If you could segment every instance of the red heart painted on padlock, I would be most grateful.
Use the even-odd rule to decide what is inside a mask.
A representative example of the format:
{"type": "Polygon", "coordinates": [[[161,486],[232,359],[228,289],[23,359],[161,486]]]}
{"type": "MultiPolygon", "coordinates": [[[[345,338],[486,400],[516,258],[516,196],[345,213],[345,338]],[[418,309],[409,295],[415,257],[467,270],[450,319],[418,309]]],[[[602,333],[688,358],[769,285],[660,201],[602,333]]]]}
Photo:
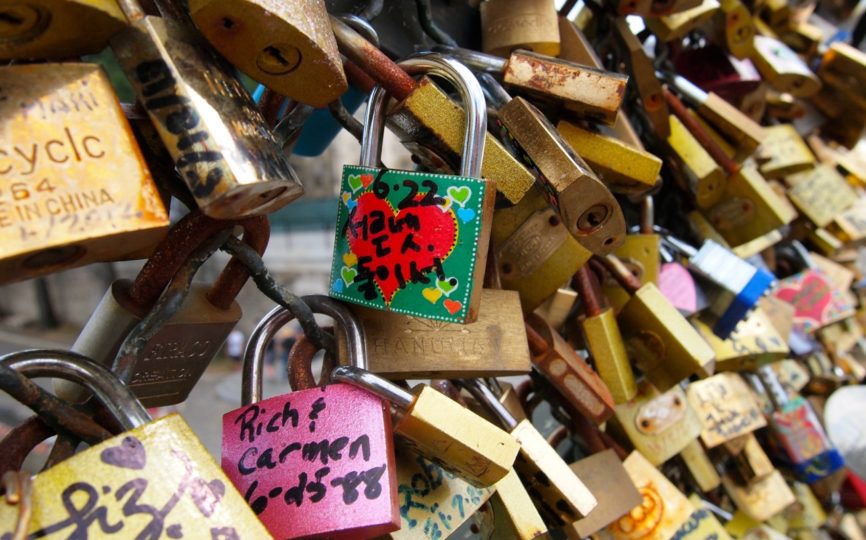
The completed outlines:
{"type": "Polygon", "coordinates": [[[774,294],[778,298],[792,304],[795,308],[795,320],[804,321],[811,327],[822,326],[827,316],[826,311],[832,301],[832,288],[826,279],[820,274],[812,270],[808,270],[802,274],[782,281],[774,294]]]}
{"type": "MultiPolygon", "coordinates": [[[[434,267],[437,258],[441,263],[451,254],[457,239],[457,223],[452,211],[444,211],[438,206],[413,206],[395,211],[387,200],[378,198],[374,193],[364,193],[358,200],[346,232],[351,252],[357,256],[359,261],[359,272],[372,271],[374,281],[380,291],[385,302],[390,304],[395,294],[412,280],[413,274],[428,274],[434,267]]],[[[419,195],[414,200],[420,200],[423,196],[419,195]]]]}
{"type": "Polygon", "coordinates": [[[361,182],[364,189],[368,188],[373,181],[374,178],[372,174],[361,174],[360,177],[361,182]]]}

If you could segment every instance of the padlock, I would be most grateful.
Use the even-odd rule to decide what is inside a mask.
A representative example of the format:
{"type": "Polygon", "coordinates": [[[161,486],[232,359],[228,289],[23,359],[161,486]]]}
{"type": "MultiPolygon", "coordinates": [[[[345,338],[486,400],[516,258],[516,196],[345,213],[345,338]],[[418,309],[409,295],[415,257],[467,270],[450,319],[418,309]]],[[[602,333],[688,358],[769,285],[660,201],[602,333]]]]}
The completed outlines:
{"type": "Polygon", "coordinates": [[[766,421],[760,408],[747,384],[735,373],[720,373],[708,378],[691,383],[686,389],[687,396],[691,405],[703,422],[703,428],[701,432],[701,441],[705,447],[712,448],[730,440],[740,437],[766,426],[766,421]]]}
{"type": "Polygon", "coordinates": [[[509,434],[427,385],[418,385],[410,392],[368,371],[347,366],[340,366],[333,371],[331,379],[361,387],[389,401],[396,408],[399,419],[395,421],[394,433],[416,452],[445,469],[458,474],[475,486],[489,487],[506,475],[511,468],[520,449],[518,442],[509,434]]]}
{"type": "MultiPolygon", "coordinates": [[[[175,413],[154,421],[122,382],[105,368],[77,354],[34,350],[6,355],[0,362],[30,377],[44,376],[65,378],[90,389],[126,431],[56,465],[34,478],[31,504],[34,509],[26,533],[33,537],[72,535],[86,536],[161,537],[239,538],[243,535],[259,538],[268,538],[268,533],[183,419],[175,413]],[[93,519],[85,519],[91,510],[93,519]]],[[[16,519],[17,508],[4,502],[0,507],[0,535],[11,538],[16,519]]]]}
{"type": "Polygon", "coordinates": [[[554,328],[561,328],[565,325],[569,314],[577,299],[577,293],[569,288],[561,287],[541,305],[533,311],[542,317],[554,328]]]}
{"type": "Polygon", "coordinates": [[[618,73],[524,50],[514,51],[505,59],[456,47],[436,47],[475,70],[500,75],[504,85],[512,91],[536,100],[557,105],[582,118],[606,124],[613,124],[623,100],[628,77],[618,73]]]}
{"type": "MultiPolygon", "coordinates": [[[[396,471],[390,413],[381,399],[351,385],[334,384],[318,387],[301,373],[309,368],[316,347],[294,357],[291,368],[293,392],[262,401],[262,371],[267,345],[279,328],[294,319],[292,315],[273,318],[274,313],[284,314],[280,307],[261,320],[245,349],[242,407],[223,415],[222,468],[273,535],[284,539],[336,534],[374,536],[396,530],[399,526],[396,471]],[[309,519],[311,509],[321,510],[321,516],[340,516],[340,520],[309,519]]],[[[356,345],[363,340],[362,330],[347,308],[325,296],[308,296],[303,299],[313,310],[333,317],[348,346],[346,359],[351,365],[366,367],[366,350],[356,345]]]]}
{"type": "Polygon", "coordinates": [[[660,391],[665,391],[691,375],[707,376],[712,373],[714,366],[714,352],[688,322],[652,283],[640,284],[616,257],[597,258],[631,296],[617,318],[630,357],[660,391]]]}
{"type": "Polygon", "coordinates": [[[302,195],[303,189],[281,148],[267,128],[259,111],[225,62],[187,25],[177,20],[144,15],[135,0],[124,0],[121,4],[131,24],[110,42],[132,85],[138,100],[147,112],[183,180],[203,212],[211,217],[229,219],[273,212],[302,195]]]}
{"type": "Polygon", "coordinates": [[[616,540],[632,540],[636,538],[647,540],[663,540],[674,538],[677,532],[688,520],[694,508],[680,491],[638,451],[634,451],[626,458],[623,464],[629,476],[642,495],[642,501],[640,505],[624,515],[607,527],[606,532],[616,540]]]}
{"type": "Polygon", "coordinates": [[[779,382],[774,372],[767,365],[758,369],[760,380],[766,390],[774,409],[769,418],[774,439],[783,450],[785,457],[799,477],[811,484],[829,475],[844,466],[844,461],[839,453],[831,444],[817,415],[808,402],[799,394],[792,399],[779,382]]]}
{"type": "Polygon", "coordinates": [[[834,215],[833,220],[828,226],[827,230],[844,243],[858,242],[866,238],[866,198],[858,197],[851,206],[841,213],[834,215]]]}
{"type": "Polygon", "coordinates": [[[680,40],[693,30],[703,25],[719,10],[721,4],[716,0],[702,0],[700,4],[689,9],[658,17],[645,19],[647,26],[662,42],[669,42],[680,40]]]}
{"type": "MultiPolygon", "coordinates": [[[[145,405],[154,407],[179,403],[185,400],[242,315],[241,307],[234,300],[249,276],[249,270],[239,261],[231,261],[212,287],[201,283],[194,284],[181,307],[146,343],[132,368],[129,386],[145,405]]],[[[103,297],[71,348],[105,366],[111,366],[128,334],[153,307],[174,273],[194,249],[213,233],[240,224],[245,228],[244,241],[261,254],[266,248],[270,232],[266,217],[249,218],[240,222],[213,220],[196,211],[189,214],[174,226],[133,281],[116,280],[103,297]]],[[[72,385],[58,383],[57,394],[66,399],[79,400],[85,396],[72,385]]]]}
{"type": "MultiPolygon", "coordinates": [[[[654,283],[669,297],[660,280],[661,274],[661,238],[654,230],[654,201],[652,196],[644,196],[640,202],[640,220],[637,233],[627,235],[623,244],[614,253],[641,283],[654,283]]],[[[627,292],[611,277],[606,275],[602,283],[602,290],[606,299],[617,314],[630,298],[627,292]]]]}
{"type": "MultiPolygon", "coordinates": [[[[538,315],[530,314],[526,319],[526,333],[528,337],[532,361],[537,371],[546,378],[573,410],[597,424],[601,424],[613,414],[614,400],[612,393],[601,377],[592,370],[581,356],[567,343],[563,337],[538,315]]],[[[600,361],[596,359],[594,364],[599,365],[600,361]]]]}
{"type": "Polygon", "coordinates": [[[391,533],[387,537],[397,540],[428,540],[431,536],[445,538],[473,516],[490,498],[495,492],[494,488],[478,487],[472,485],[459,475],[448,471],[399,444],[396,448],[397,475],[401,522],[400,529],[391,533]]]}
{"type": "MultiPolygon", "coordinates": [[[[167,212],[105,72],[96,64],[67,63],[0,66],[0,118],[0,246],[0,283],[14,282],[99,261],[111,261],[145,257],[164,235],[168,224],[167,212]],[[118,174],[124,178],[123,182],[114,181],[118,174]]],[[[5,9],[14,12],[48,8],[35,4],[23,4],[5,9]]]]}
{"type": "Polygon", "coordinates": [[[257,0],[240,1],[192,0],[189,4],[190,15],[198,28],[216,49],[241,70],[277,93],[316,107],[323,107],[341,96],[348,88],[324,0],[306,0],[302,2],[274,4],[257,0]]]}
{"type": "Polygon", "coordinates": [[[485,0],[479,6],[481,19],[482,39],[482,47],[485,53],[506,57],[515,49],[526,49],[554,57],[559,55],[560,50],[557,12],[553,0],[485,0]]]}
{"type": "Polygon", "coordinates": [[[723,516],[727,521],[733,516],[717,506],[702,499],[697,494],[691,494],[688,499],[693,508],[688,520],[671,538],[678,540],[705,540],[709,539],[720,540],[731,540],[731,538],[723,525],[719,521],[716,516],[723,516]]]}
{"type": "Polygon", "coordinates": [[[703,426],[702,421],[691,406],[682,389],[677,386],[662,394],[646,381],[642,381],[638,386],[638,392],[635,398],[616,407],[614,429],[627,437],[634,447],[648,460],[655,465],[660,465],[678,453],[701,434],[703,426]]]}
{"type": "Polygon", "coordinates": [[[862,91],[866,86],[866,59],[863,52],[842,41],[834,41],[824,53],[817,74],[825,83],[846,88],[856,95],[862,95],[862,91]],[[841,80],[846,82],[842,84],[835,84],[841,80]]]}
{"type": "MultiPolygon", "coordinates": [[[[521,540],[530,540],[536,538],[548,538],[548,527],[536,508],[532,499],[513,468],[506,476],[495,484],[495,492],[490,501],[490,506],[493,513],[493,526],[489,533],[493,535],[521,540]]],[[[480,533],[484,536],[485,532],[483,528],[480,533]]]]}
{"type": "Polygon", "coordinates": [[[785,358],[791,353],[787,343],[787,337],[783,337],[773,325],[765,312],[760,307],[755,309],[724,339],[717,336],[710,326],[699,319],[693,321],[697,330],[713,349],[716,357],[715,371],[730,371],[753,370],[764,364],[785,358]]]}
{"type": "Polygon", "coordinates": [[[466,389],[478,400],[481,405],[488,409],[519,443],[520,451],[513,467],[526,484],[527,489],[543,515],[560,526],[585,516],[597,505],[597,500],[578,477],[570,469],[529,420],[517,421],[499,401],[490,389],[478,380],[464,379],[459,382],[466,389]]]}
{"type": "Polygon", "coordinates": [[[680,451],[679,456],[682,461],[685,465],[694,483],[700,491],[705,493],[710,492],[721,485],[721,479],[713,462],[708,455],[704,447],[699,440],[695,439],[690,442],[680,451]]]}
{"type": "MultiPolygon", "coordinates": [[[[616,42],[622,50],[622,55],[626,69],[630,76],[632,85],[640,99],[642,110],[656,136],[663,139],[671,135],[667,119],[669,112],[662,93],[661,81],[656,76],[652,61],[645,51],[641,42],[635,35],[624,17],[618,17],[613,22],[612,29],[616,42]]],[[[651,20],[661,19],[645,19],[648,26],[651,20]]]]}
{"type": "MultiPolygon", "coordinates": [[[[392,379],[427,378],[451,378],[512,375],[527,373],[531,368],[519,297],[517,292],[484,288],[482,292],[476,322],[463,325],[436,322],[421,318],[383,312],[353,305],[352,310],[362,326],[370,355],[368,368],[379,376],[392,379]]],[[[438,287],[432,287],[423,296],[436,299],[451,291],[448,282],[439,282],[438,287]]]]}
{"type": "Polygon", "coordinates": [[[773,87],[781,92],[789,93],[795,97],[809,97],[820,91],[821,83],[819,79],[799,57],[796,53],[781,41],[762,35],[756,35],[753,40],[755,51],[751,59],[765,80],[773,87]]]}
{"type": "Polygon", "coordinates": [[[780,280],[771,293],[776,298],[790,304],[794,307],[793,330],[802,333],[809,333],[840,320],[845,319],[855,314],[854,301],[845,292],[836,288],[828,278],[819,270],[808,268],[801,272],[780,280]]]}
{"type": "Polygon", "coordinates": [[[126,26],[126,18],[116,2],[108,0],[31,0],[25,2],[8,0],[0,8],[3,20],[0,24],[0,60],[45,59],[67,59],[97,53],[106,47],[110,38],[126,26]]]}
{"type": "Polygon", "coordinates": [[[584,313],[579,319],[581,329],[586,347],[593,359],[599,376],[609,390],[614,403],[621,404],[633,399],[637,392],[635,378],[613,309],[602,304],[602,297],[599,293],[597,280],[590,267],[584,266],[577,272],[573,281],[582,301],[584,313]]]}
{"type": "Polygon", "coordinates": [[[705,92],[685,78],[679,75],[673,75],[669,80],[682,95],[695,106],[698,114],[709,122],[717,129],[746,153],[750,154],[756,150],[765,137],[763,129],[759,124],[713,92],[705,92]]]}
{"type": "Polygon", "coordinates": [[[491,242],[501,281],[502,288],[518,291],[524,312],[530,312],[556,292],[592,255],[569,234],[558,214],[547,203],[540,187],[534,186],[515,207],[498,209],[494,214],[491,242]]]}
{"type": "Polygon", "coordinates": [[[689,188],[695,195],[697,203],[700,208],[709,208],[719,201],[724,192],[727,181],[725,174],[716,162],[702,145],[686,127],[682,121],[675,115],[670,115],[669,119],[670,127],[670,135],[666,141],[681,162],[689,182],[689,188]]]}
{"type": "Polygon", "coordinates": [[[723,447],[726,453],[732,457],[733,468],[728,471],[738,484],[753,484],[764,479],[774,472],[775,468],[754,434],[748,434],[737,440],[728,442],[742,447],[737,453],[732,452],[727,443],[723,447]]]}
{"type": "Polygon", "coordinates": [[[761,522],[780,512],[795,501],[795,497],[779,471],[774,469],[774,472],[760,480],[748,485],[739,485],[727,475],[723,476],[722,481],[725,490],[739,510],[752,519],[761,522]]]}
{"type": "Polygon", "coordinates": [[[755,30],[751,12],[740,0],[720,0],[719,10],[712,16],[712,24],[716,35],[720,37],[718,41],[723,42],[727,51],[738,60],[750,57],[754,54],[754,42],[755,30]]]}
{"type": "MultiPolygon", "coordinates": [[[[466,115],[459,105],[452,100],[428,77],[423,77],[417,82],[403,70],[410,65],[398,66],[362,36],[340,20],[332,17],[331,22],[341,52],[362,69],[363,73],[385,87],[388,94],[399,103],[389,118],[389,127],[397,133],[401,140],[413,153],[422,157],[433,155],[438,161],[447,163],[452,170],[457,170],[466,128],[466,115]]],[[[481,175],[493,182],[499,192],[512,203],[518,203],[534,182],[534,176],[490,134],[485,134],[484,153],[480,154],[482,161],[481,175]]],[[[364,92],[373,90],[359,85],[364,92]]]]}
{"type": "Polygon", "coordinates": [[[440,55],[432,54],[404,61],[404,66],[445,77],[459,88],[470,120],[467,125],[460,176],[377,169],[384,126],[385,91],[380,87],[373,91],[367,110],[360,166],[345,166],[338,210],[330,295],[355,304],[412,316],[464,324],[477,319],[481,288],[481,277],[486,261],[495,190],[480,174],[486,128],[486,110],[480,85],[464,66],[440,55]]]}
{"type": "Polygon", "coordinates": [[[505,91],[488,73],[478,76],[488,87],[495,87],[497,91],[489,93],[503,96],[508,101],[494,104],[498,109],[497,122],[503,126],[505,135],[528,166],[538,174],[539,184],[552,207],[557,210],[570,233],[586,248],[594,253],[607,254],[620,245],[625,234],[625,222],[621,208],[611,193],[588,166],[574,151],[542,113],[525,99],[519,97],[511,99],[505,91]]]}
{"type": "Polygon", "coordinates": [[[784,181],[790,186],[787,194],[793,204],[817,227],[823,227],[829,225],[835,218],[846,210],[857,200],[858,196],[854,190],[831,164],[819,164],[809,170],[786,176],[784,181]]]}

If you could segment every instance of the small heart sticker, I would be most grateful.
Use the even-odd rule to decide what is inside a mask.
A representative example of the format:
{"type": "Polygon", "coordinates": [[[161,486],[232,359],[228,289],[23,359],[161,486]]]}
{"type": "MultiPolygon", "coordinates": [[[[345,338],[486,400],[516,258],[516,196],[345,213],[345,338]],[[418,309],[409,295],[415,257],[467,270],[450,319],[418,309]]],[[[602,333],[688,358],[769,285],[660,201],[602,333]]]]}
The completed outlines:
{"type": "Polygon", "coordinates": [[[436,284],[436,288],[447,296],[449,296],[456,289],[458,284],[458,280],[452,277],[445,280],[437,280],[436,284]]]}
{"type": "Polygon", "coordinates": [[[422,290],[422,296],[432,304],[434,304],[440,299],[442,295],[442,291],[436,288],[426,288],[422,290]]]}
{"type": "Polygon", "coordinates": [[[448,312],[453,315],[461,310],[463,306],[461,302],[452,300],[447,298],[443,303],[443,305],[448,312]]]}
{"type": "Polygon", "coordinates": [[[363,187],[363,183],[361,177],[362,175],[350,175],[348,178],[348,184],[353,193],[357,192],[357,191],[363,187]]]}
{"type": "Polygon", "coordinates": [[[360,178],[362,185],[365,189],[370,186],[370,185],[373,181],[374,178],[372,174],[361,174],[360,178]]]}
{"type": "Polygon", "coordinates": [[[358,274],[358,270],[344,266],[341,270],[341,276],[346,286],[351,285],[354,281],[355,278],[358,274]]]}
{"type": "Polygon", "coordinates": [[[464,207],[466,203],[470,198],[472,194],[472,190],[467,186],[450,186],[447,190],[448,196],[456,202],[459,206],[464,207]]]}
{"type": "Polygon", "coordinates": [[[343,255],[342,259],[346,266],[351,267],[355,266],[358,261],[357,257],[354,253],[348,252],[343,255]]]}
{"type": "Polygon", "coordinates": [[[473,209],[461,208],[456,211],[458,217],[460,218],[463,223],[467,223],[471,221],[475,218],[476,213],[473,209]]]}

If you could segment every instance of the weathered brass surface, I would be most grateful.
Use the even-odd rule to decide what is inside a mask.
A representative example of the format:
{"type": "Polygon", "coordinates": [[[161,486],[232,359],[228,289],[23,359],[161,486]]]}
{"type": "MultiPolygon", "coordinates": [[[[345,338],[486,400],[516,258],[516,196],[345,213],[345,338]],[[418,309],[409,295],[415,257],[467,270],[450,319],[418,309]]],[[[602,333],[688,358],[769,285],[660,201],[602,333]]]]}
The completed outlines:
{"type": "Polygon", "coordinates": [[[514,49],[526,49],[550,56],[558,56],[560,49],[560,43],[556,8],[553,0],[488,0],[480,4],[482,39],[482,45],[484,52],[506,58],[514,49]]]}

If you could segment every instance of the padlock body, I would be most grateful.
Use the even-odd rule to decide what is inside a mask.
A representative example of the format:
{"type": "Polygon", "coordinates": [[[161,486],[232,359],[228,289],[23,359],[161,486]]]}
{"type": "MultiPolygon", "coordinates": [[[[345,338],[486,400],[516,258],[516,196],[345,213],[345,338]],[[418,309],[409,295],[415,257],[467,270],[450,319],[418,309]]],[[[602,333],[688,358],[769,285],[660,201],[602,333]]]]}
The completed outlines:
{"type": "Polygon", "coordinates": [[[165,234],[168,224],[168,215],[105,72],[96,64],[67,63],[5,66],[0,69],[0,173],[0,283],[7,283],[96,262],[139,258],[147,255],[165,234]]]}
{"type": "Polygon", "coordinates": [[[773,412],[770,418],[770,425],[775,439],[783,449],[788,460],[794,464],[803,464],[831,449],[831,445],[815,412],[804,398],[798,396],[778,410],[773,412]]]}
{"type": "Polygon", "coordinates": [[[197,35],[177,21],[147,15],[113,38],[112,47],[132,84],[138,98],[156,127],[181,176],[203,212],[214,218],[237,218],[273,212],[302,195],[303,189],[281,148],[268,130],[260,113],[238,80],[230,74],[229,68],[197,35]]]}
{"type": "Polygon", "coordinates": [[[396,450],[398,491],[400,502],[400,529],[391,533],[388,537],[394,540],[415,540],[439,532],[446,534],[457,529],[477,512],[496,491],[492,488],[478,487],[471,484],[459,475],[442,468],[399,444],[396,450]]]}
{"type": "Polygon", "coordinates": [[[621,244],[625,236],[625,221],[616,199],[584,161],[574,151],[542,113],[523,98],[516,97],[499,109],[499,120],[506,130],[509,140],[518,147],[525,163],[539,174],[540,185],[552,207],[558,211],[570,233],[586,248],[596,254],[608,254],[621,244]]]}
{"type": "Polygon", "coordinates": [[[481,291],[481,280],[486,262],[495,193],[486,180],[466,177],[395,170],[386,170],[346,165],[344,169],[337,215],[336,234],[329,293],[332,297],[371,308],[439,321],[465,324],[477,320],[481,291]]]}
{"type": "Polygon", "coordinates": [[[581,321],[581,327],[587,347],[592,355],[598,374],[609,389],[614,402],[618,404],[627,402],[637,394],[637,387],[634,375],[616,319],[612,309],[607,307],[600,315],[584,317],[581,321]]]}
{"type": "Polygon", "coordinates": [[[727,475],[723,476],[722,480],[725,490],[735,504],[737,508],[756,521],[763,521],[776,514],[791,504],[796,500],[793,493],[778,470],[774,470],[771,474],[747,486],[738,485],[734,480],[727,475]]]}
{"type": "Polygon", "coordinates": [[[694,29],[699,27],[712,17],[719,8],[719,3],[715,0],[703,0],[699,5],[673,14],[646,19],[647,26],[662,42],[670,42],[682,38],[694,29]]]}
{"type": "Polygon", "coordinates": [[[340,96],[348,87],[334,36],[323,0],[305,0],[301,2],[277,2],[257,0],[192,0],[190,4],[190,13],[197,26],[215,48],[241,70],[280,94],[316,107],[323,107],[340,96]]]}
{"type": "Polygon", "coordinates": [[[512,291],[485,288],[481,292],[478,320],[464,325],[434,322],[427,319],[383,312],[358,306],[352,308],[363,328],[369,354],[368,369],[380,376],[395,379],[426,378],[443,379],[514,375],[528,373],[531,368],[522,311],[518,294],[512,291]]]}
{"type": "Polygon", "coordinates": [[[498,534],[521,540],[531,540],[545,534],[548,528],[538,511],[516,472],[512,470],[505,477],[495,484],[496,489],[491,501],[494,520],[493,527],[488,530],[482,529],[482,534],[493,535],[498,534]]]}
{"type": "MultiPolygon", "coordinates": [[[[457,170],[460,159],[465,131],[465,111],[433,82],[430,78],[425,76],[418,81],[418,87],[388,115],[388,127],[394,131],[405,145],[422,149],[420,153],[426,150],[436,155],[453,170],[457,170]]],[[[506,150],[496,138],[486,133],[481,173],[483,178],[491,180],[502,195],[514,204],[520,201],[535,182],[534,175],[506,150]]]]}
{"type": "Polygon", "coordinates": [[[405,443],[419,454],[448,470],[460,475],[475,486],[487,487],[501,479],[511,469],[520,447],[512,436],[444,395],[426,385],[419,385],[413,392],[418,396],[408,411],[404,412],[393,430],[405,439],[405,443]]]}
{"type": "Polygon", "coordinates": [[[717,203],[723,194],[727,181],[726,176],[707,151],[674,114],[669,117],[670,133],[667,142],[680,161],[689,180],[690,188],[694,194],[699,208],[707,208],[717,203]]]}
{"type": "Polygon", "coordinates": [[[275,538],[294,538],[320,536],[352,538],[376,536],[396,530],[400,524],[397,496],[397,483],[390,415],[381,399],[362,389],[343,384],[333,385],[296,391],[239,408],[223,416],[222,468],[275,538]]]}
{"type": "Polygon", "coordinates": [[[483,51],[490,54],[505,57],[515,49],[530,49],[545,55],[556,56],[560,53],[560,39],[556,9],[553,0],[493,0],[480,4],[483,51]]]}
{"type": "Polygon", "coordinates": [[[531,423],[527,420],[522,420],[510,433],[520,444],[520,452],[513,467],[524,481],[529,494],[540,508],[541,513],[561,526],[586,516],[599,504],[595,497],[531,423]]]}
{"type": "Polygon", "coordinates": [[[858,194],[838,172],[832,164],[821,164],[809,170],[797,173],[786,177],[786,182],[790,187],[787,194],[794,206],[817,227],[824,227],[830,224],[836,216],[840,215],[851,206],[858,198],[858,194]]]}
{"type": "Polygon", "coordinates": [[[755,55],[751,58],[763,78],[772,86],[782,92],[786,92],[796,97],[809,97],[817,93],[821,87],[821,82],[797,54],[783,43],[773,38],[757,34],[754,38],[755,55]]]}
{"type": "MultiPolygon", "coordinates": [[[[148,407],[171,405],[184,402],[212,359],[216,356],[231,331],[243,315],[240,306],[235,302],[226,310],[217,309],[205,298],[211,286],[195,282],[191,287],[186,299],[177,312],[161,326],[144,347],[133,369],[129,386],[143,404],[148,407]]],[[[127,295],[131,282],[119,279],[106,293],[72,347],[73,351],[83,354],[106,367],[110,367],[128,334],[145,314],[130,302],[127,295]]],[[[72,383],[58,384],[58,393],[63,398],[77,400],[85,395],[72,383]]]]}
{"type": "MultiPolygon", "coordinates": [[[[33,511],[26,533],[31,537],[59,538],[80,537],[154,538],[163,536],[204,539],[221,538],[268,538],[268,532],[183,419],[178,414],[172,414],[100,443],[42,472],[34,478],[31,503],[33,511]]],[[[4,501],[0,506],[0,536],[11,537],[17,521],[18,506],[4,501]]]]}
{"type": "Polygon", "coordinates": [[[714,350],[716,357],[716,371],[753,370],[767,363],[785,358],[790,352],[787,342],[773,326],[766,314],[760,309],[756,309],[724,340],[717,336],[709,326],[700,320],[695,320],[695,326],[700,334],[714,350]]]}
{"type": "Polygon", "coordinates": [[[743,436],[765,426],[766,422],[761,409],[752,392],[739,375],[735,373],[721,373],[690,384],[687,389],[687,396],[693,408],[703,420],[703,428],[700,439],[707,448],[712,448],[730,440],[743,436]]]}
{"type": "Polygon", "coordinates": [[[117,3],[112,0],[29,0],[25,2],[14,0],[5,0],[0,3],[0,11],[7,17],[0,32],[0,60],[47,59],[68,59],[99,52],[106,47],[110,38],[126,26],[127,20],[117,3]]]}

